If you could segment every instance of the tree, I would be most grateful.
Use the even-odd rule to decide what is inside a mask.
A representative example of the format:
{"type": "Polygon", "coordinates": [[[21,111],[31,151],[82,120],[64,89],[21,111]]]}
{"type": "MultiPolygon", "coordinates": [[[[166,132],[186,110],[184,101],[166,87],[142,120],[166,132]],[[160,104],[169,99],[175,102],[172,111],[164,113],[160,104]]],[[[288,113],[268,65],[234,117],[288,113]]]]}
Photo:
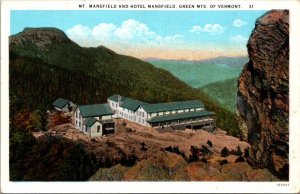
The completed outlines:
{"type": "Polygon", "coordinates": [[[240,146],[239,147],[238,145],[236,150],[232,150],[231,153],[233,154],[241,157],[243,154],[243,153],[240,146]]]}
{"type": "Polygon", "coordinates": [[[40,110],[36,110],[30,114],[29,117],[29,126],[28,126],[30,131],[37,131],[42,130],[43,126],[42,119],[42,114],[40,110]]]}
{"type": "Polygon", "coordinates": [[[212,141],[208,140],[207,139],[207,143],[211,148],[213,146],[212,141]]]}
{"type": "Polygon", "coordinates": [[[224,147],[221,151],[221,156],[223,157],[227,157],[229,154],[229,149],[228,151],[227,147],[224,147]]]}

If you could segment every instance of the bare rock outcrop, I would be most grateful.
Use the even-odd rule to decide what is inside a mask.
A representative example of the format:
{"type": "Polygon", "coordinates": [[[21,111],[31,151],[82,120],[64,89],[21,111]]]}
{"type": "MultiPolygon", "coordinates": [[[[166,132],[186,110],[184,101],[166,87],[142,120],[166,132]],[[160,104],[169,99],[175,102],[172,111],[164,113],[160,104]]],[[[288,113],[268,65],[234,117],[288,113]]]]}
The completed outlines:
{"type": "Polygon", "coordinates": [[[289,111],[289,12],[286,10],[272,10],[257,19],[254,30],[253,30],[247,45],[249,56],[249,62],[246,64],[238,82],[238,113],[244,126],[248,132],[248,140],[252,147],[249,162],[255,166],[263,168],[267,167],[275,174],[282,179],[288,179],[289,165],[288,157],[289,155],[289,129],[288,125],[289,111]]]}
{"type": "Polygon", "coordinates": [[[72,41],[68,38],[64,32],[58,29],[54,28],[50,28],[44,27],[46,28],[26,28],[21,32],[15,35],[10,36],[10,45],[23,45],[28,46],[35,45],[39,48],[43,48],[46,46],[51,44],[56,41],[56,42],[67,43],[72,43],[72,41]]]}

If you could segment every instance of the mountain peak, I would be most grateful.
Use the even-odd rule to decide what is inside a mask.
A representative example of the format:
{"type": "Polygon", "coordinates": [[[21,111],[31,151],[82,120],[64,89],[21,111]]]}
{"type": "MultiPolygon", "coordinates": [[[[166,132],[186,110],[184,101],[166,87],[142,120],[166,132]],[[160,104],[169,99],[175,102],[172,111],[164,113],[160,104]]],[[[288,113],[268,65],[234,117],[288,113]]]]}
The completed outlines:
{"type": "Polygon", "coordinates": [[[56,28],[50,27],[44,27],[42,28],[26,28],[21,32],[17,34],[13,35],[10,36],[10,44],[15,45],[25,44],[24,45],[34,44],[39,47],[44,47],[54,42],[56,42],[67,43],[72,42],[62,30],[56,28]]]}

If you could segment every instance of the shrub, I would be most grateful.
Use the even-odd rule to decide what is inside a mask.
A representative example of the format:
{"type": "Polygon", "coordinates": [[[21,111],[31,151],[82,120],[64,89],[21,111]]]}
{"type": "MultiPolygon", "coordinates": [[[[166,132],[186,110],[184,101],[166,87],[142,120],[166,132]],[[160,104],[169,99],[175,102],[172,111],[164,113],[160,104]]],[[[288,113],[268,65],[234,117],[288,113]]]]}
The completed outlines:
{"type": "Polygon", "coordinates": [[[127,124],[124,120],[122,123],[122,126],[124,126],[124,128],[127,124]]]}
{"type": "Polygon", "coordinates": [[[208,140],[207,143],[211,148],[213,146],[212,141],[208,140]]]}
{"type": "Polygon", "coordinates": [[[206,146],[202,145],[202,149],[201,147],[200,151],[203,155],[212,154],[212,153],[206,146]]]}
{"type": "Polygon", "coordinates": [[[203,159],[202,157],[200,161],[206,163],[208,162],[206,158],[203,157],[203,159]]]}
{"type": "Polygon", "coordinates": [[[220,165],[223,165],[228,163],[229,162],[225,159],[221,161],[220,160],[220,165]]]}
{"type": "Polygon", "coordinates": [[[147,151],[149,149],[145,147],[147,146],[146,145],[143,141],[141,144],[140,142],[142,152],[143,151],[147,151]]]}
{"type": "Polygon", "coordinates": [[[40,110],[35,110],[37,111],[32,112],[29,117],[29,120],[30,126],[29,126],[31,131],[37,131],[42,130],[43,126],[42,119],[42,114],[40,110]]]}
{"type": "Polygon", "coordinates": [[[131,167],[134,166],[138,158],[133,154],[128,156],[123,155],[121,159],[120,164],[123,166],[131,167]]]}
{"type": "Polygon", "coordinates": [[[69,116],[65,116],[63,113],[59,112],[58,111],[55,115],[54,113],[52,120],[52,124],[53,126],[65,124],[70,122],[70,118],[69,116]]]}
{"type": "Polygon", "coordinates": [[[224,147],[221,151],[221,156],[223,157],[227,157],[229,154],[229,149],[228,151],[227,147],[224,147]]]}
{"type": "Polygon", "coordinates": [[[178,146],[174,146],[174,147],[169,146],[165,148],[164,149],[164,150],[174,153],[175,153],[182,156],[185,160],[187,159],[185,153],[179,150],[178,146]]]}
{"type": "Polygon", "coordinates": [[[243,154],[242,149],[241,151],[240,145],[239,147],[238,145],[236,150],[231,150],[231,154],[236,155],[241,157],[243,154]]]}
{"type": "Polygon", "coordinates": [[[241,157],[239,157],[235,160],[236,164],[238,162],[245,162],[245,159],[244,158],[240,156],[241,157]]]}
{"type": "Polygon", "coordinates": [[[190,151],[191,153],[189,156],[188,160],[187,160],[190,164],[190,162],[194,162],[199,160],[199,156],[198,155],[200,154],[200,150],[197,146],[191,145],[190,151]]]}
{"type": "Polygon", "coordinates": [[[250,156],[250,152],[249,147],[248,147],[244,149],[244,157],[246,158],[250,156]]]}
{"type": "Polygon", "coordinates": [[[31,112],[28,110],[24,109],[20,111],[12,118],[11,127],[14,130],[21,130],[30,131],[28,132],[34,131],[45,130],[46,128],[47,122],[47,118],[46,114],[42,113],[42,111],[38,110],[33,110],[35,111],[31,112]]]}
{"type": "Polygon", "coordinates": [[[127,127],[125,128],[127,133],[128,132],[130,132],[128,133],[133,132],[132,128],[127,127]]]}
{"type": "Polygon", "coordinates": [[[11,133],[10,144],[10,180],[15,181],[81,181],[86,180],[98,170],[99,164],[94,154],[86,149],[82,143],[75,142],[61,137],[46,135],[36,140],[30,133],[16,131],[11,133]]]}
{"type": "Polygon", "coordinates": [[[189,163],[198,161],[199,159],[198,155],[194,154],[190,154],[188,161],[189,163]]]}

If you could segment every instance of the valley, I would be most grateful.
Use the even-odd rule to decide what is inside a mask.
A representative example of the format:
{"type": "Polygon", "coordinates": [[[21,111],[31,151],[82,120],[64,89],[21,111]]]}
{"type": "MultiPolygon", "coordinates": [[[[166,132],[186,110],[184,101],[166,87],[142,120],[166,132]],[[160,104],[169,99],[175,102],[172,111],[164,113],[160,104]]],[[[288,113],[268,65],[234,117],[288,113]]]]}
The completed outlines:
{"type": "Polygon", "coordinates": [[[202,92],[206,94],[212,99],[217,102],[223,107],[232,113],[236,113],[236,105],[237,83],[238,76],[239,76],[245,63],[247,62],[248,58],[246,57],[218,57],[207,60],[197,61],[184,61],[151,59],[147,60],[156,67],[166,70],[170,72],[175,76],[186,83],[190,86],[198,89],[202,92]]]}
{"type": "Polygon", "coordinates": [[[149,59],[148,61],[156,67],[166,70],[170,72],[175,76],[189,85],[194,88],[202,87],[208,84],[229,79],[236,78],[240,75],[244,65],[248,59],[247,57],[218,57],[213,59],[199,61],[169,60],[149,59]]]}

